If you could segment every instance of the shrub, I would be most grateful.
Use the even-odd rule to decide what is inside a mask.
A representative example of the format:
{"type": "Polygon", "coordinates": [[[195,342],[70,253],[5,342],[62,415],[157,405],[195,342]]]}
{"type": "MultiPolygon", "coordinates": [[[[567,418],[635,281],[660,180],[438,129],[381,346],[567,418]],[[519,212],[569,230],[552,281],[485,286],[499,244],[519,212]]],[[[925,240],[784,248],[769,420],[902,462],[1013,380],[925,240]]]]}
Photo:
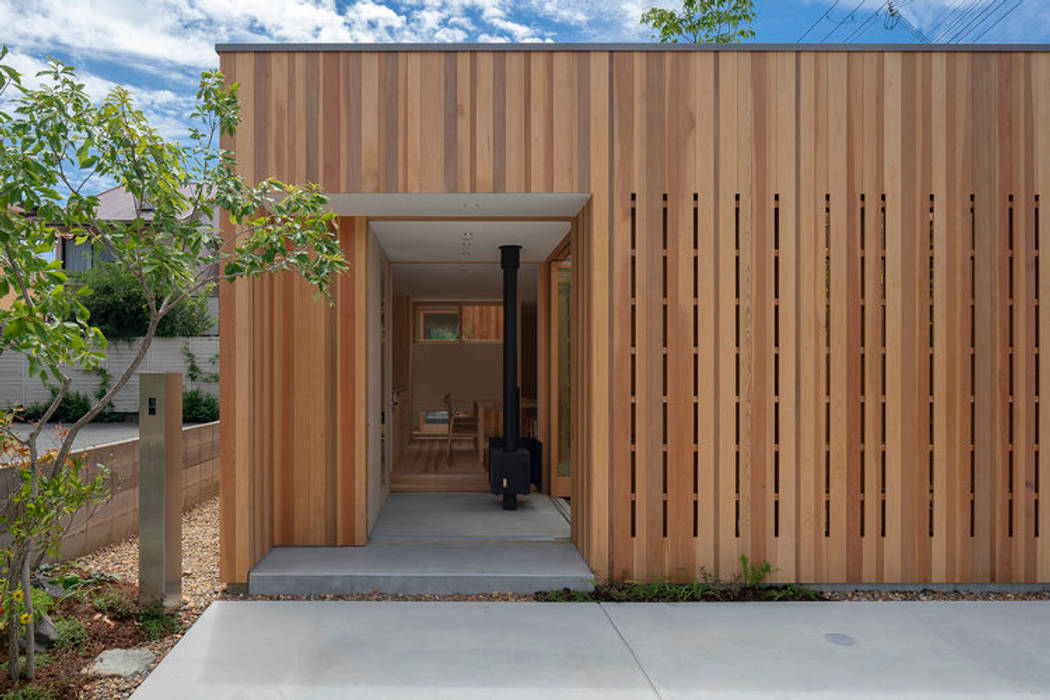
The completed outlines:
{"type": "Polygon", "coordinates": [[[135,604],[124,593],[115,590],[111,590],[91,599],[91,603],[98,611],[115,619],[128,619],[135,613],[135,604]]]}
{"type": "Polygon", "coordinates": [[[219,402],[217,397],[210,393],[199,389],[192,389],[183,392],[183,422],[188,423],[205,423],[219,420],[219,402]]]}
{"type": "Polygon", "coordinates": [[[54,621],[58,634],[57,640],[55,646],[59,649],[69,649],[83,645],[88,640],[88,633],[86,627],[77,618],[61,618],[54,621]]]}
{"type": "MultiPolygon", "coordinates": [[[[90,313],[90,322],[99,328],[108,340],[128,340],[145,335],[149,324],[149,310],[139,282],[129,270],[115,263],[100,262],[88,270],[71,274],[72,282],[79,287],[87,287],[92,291],[81,299],[90,313]]],[[[162,319],[157,327],[157,337],[199,336],[208,333],[213,323],[207,308],[207,296],[199,294],[178,305],[162,319]]]]}
{"type": "Polygon", "coordinates": [[[165,612],[162,603],[152,603],[141,608],[136,615],[146,637],[150,640],[158,640],[180,630],[180,625],[176,617],[165,612]]]}
{"type": "MultiPolygon", "coordinates": [[[[89,411],[93,403],[91,398],[77,391],[68,391],[52,416],[50,421],[61,423],[74,423],[89,411]]],[[[29,422],[35,422],[39,420],[50,406],[57,394],[57,388],[49,387],[52,396],[46,401],[33,404],[17,411],[18,420],[29,422]]],[[[94,370],[100,381],[99,386],[94,393],[94,398],[99,400],[103,398],[109,389],[111,381],[109,373],[103,367],[99,367],[94,370]]],[[[94,417],[93,422],[111,422],[123,419],[123,416],[115,411],[111,401],[94,417]]]]}

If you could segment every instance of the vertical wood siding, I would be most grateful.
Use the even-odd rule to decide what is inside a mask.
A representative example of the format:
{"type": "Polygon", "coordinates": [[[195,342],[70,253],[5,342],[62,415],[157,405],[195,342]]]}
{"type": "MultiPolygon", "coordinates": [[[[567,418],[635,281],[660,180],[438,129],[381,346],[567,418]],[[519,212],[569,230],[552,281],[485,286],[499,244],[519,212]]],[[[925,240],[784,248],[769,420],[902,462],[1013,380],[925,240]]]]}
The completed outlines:
{"type": "MultiPolygon", "coordinates": [[[[231,146],[247,179],[317,180],[329,192],[584,192],[593,195],[576,223],[573,249],[576,296],[574,539],[598,575],[639,579],[692,578],[701,570],[732,577],[741,555],[773,563],[781,581],[1050,581],[1049,460],[1040,458],[1040,443],[1050,437],[1050,411],[1039,411],[1040,397],[1050,395],[1049,324],[1038,303],[1050,294],[1050,275],[1039,267],[1050,229],[1040,210],[1050,187],[1050,55],[1044,53],[556,51],[226,53],[221,64],[229,79],[240,81],[245,121],[231,146]]],[[[363,344],[364,265],[339,282],[335,309],[312,303],[304,286],[286,277],[223,287],[223,456],[223,579],[243,582],[251,565],[275,544],[361,544],[364,540],[363,344]]],[[[366,220],[346,217],[338,229],[352,260],[365,249],[366,220]]]]}

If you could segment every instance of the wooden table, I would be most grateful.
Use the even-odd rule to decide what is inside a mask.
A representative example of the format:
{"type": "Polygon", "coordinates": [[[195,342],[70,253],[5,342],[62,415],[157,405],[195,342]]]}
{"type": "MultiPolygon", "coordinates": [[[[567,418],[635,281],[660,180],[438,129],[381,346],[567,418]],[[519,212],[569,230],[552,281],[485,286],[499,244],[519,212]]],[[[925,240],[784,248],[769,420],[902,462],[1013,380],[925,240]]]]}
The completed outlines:
{"type": "MultiPolygon", "coordinates": [[[[477,419],[479,447],[479,459],[483,465],[485,461],[485,452],[488,443],[487,439],[490,434],[494,435],[502,432],[501,426],[502,416],[502,398],[478,398],[473,400],[474,413],[477,419]],[[487,430],[490,422],[494,424],[492,430],[487,430]]],[[[538,402],[534,399],[520,399],[520,408],[538,408],[538,402]]]]}

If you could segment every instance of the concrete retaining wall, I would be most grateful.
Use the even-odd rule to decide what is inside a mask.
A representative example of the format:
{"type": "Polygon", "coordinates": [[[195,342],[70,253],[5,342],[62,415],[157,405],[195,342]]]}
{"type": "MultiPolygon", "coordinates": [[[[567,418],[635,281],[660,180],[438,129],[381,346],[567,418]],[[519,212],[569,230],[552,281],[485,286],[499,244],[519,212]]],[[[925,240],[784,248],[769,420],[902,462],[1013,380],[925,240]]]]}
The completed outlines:
{"type": "MultiPolygon", "coordinates": [[[[98,446],[74,452],[84,459],[85,465],[106,464],[111,468],[110,499],[105,503],[85,509],[76,515],[62,540],[61,559],[71,559],[137,533],[138,521],[138,477],[139,451],[138,438],[98,446]]],[[[183,507],[187,508],[218,493],[219,473],[219,422],[184,427],[183,507]]],[[[14,486],[13,469],[0,470],[0,497],[6,499],[14,486]]]]}

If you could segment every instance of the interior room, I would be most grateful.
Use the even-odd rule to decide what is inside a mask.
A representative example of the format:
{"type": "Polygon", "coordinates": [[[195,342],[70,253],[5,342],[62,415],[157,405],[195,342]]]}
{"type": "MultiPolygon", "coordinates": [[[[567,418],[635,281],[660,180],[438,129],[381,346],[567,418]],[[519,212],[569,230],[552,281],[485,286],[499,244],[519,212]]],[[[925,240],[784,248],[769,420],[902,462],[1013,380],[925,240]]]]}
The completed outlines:
{"type": "Polygon", "coordinates": [[[407,533],[416,537],[440,521],[448,532],[459,532],[454,522],[489,522],[479,511],[497,502],[491,494],[487,467],[489,438],[502,436],[504,311],[500,245],[521,245],[517,287],[517,374],[520,393],[520,435],[544,440],[544,480],[531,508],[544,516],[530,524],[519,517],[524,532],[546,537],[556,530],[560,539],[569,539],[571,477],[570,378],[571,238],[576,202],[571,202],[564,216],[451,216],[406,214],[369,217],[369,427],[368,513],[370,538],[380,540],[403,527],[390,524],[398,512],[420,527],[407,533]],[[427,505],[448,501],[422,498],[420,494],[475,494],[458,500],[457,513],[426,513],[427,505]]]}

